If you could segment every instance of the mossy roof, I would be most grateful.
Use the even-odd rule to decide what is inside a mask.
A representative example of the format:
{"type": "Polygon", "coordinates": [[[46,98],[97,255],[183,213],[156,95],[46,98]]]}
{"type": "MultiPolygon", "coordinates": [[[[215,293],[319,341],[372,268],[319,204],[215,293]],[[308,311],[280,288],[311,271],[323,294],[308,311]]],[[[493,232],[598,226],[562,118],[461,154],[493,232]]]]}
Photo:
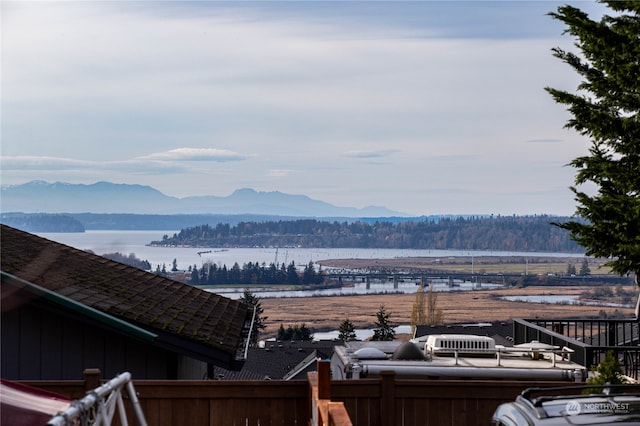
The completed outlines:
{"type": "Polygon", "coordinates": [[[2,271],[80,303],[168,338],[174,347],[180,347],[180,340],[205,356],[209,352],[213,358],[220,358],[220,351],[233,360],[242,359],[242,348],[247,336],[251,313],[244,304],[201,289],[132,267],[25,232],[0,224],[0,262],[2,271]]]}

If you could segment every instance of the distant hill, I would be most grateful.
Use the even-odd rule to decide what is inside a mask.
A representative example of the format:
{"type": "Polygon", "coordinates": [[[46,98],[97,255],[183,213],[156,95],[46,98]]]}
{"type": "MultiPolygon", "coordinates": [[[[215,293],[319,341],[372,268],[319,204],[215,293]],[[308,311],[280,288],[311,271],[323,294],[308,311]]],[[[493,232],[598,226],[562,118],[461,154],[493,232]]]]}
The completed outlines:
{"type": "Polygon", "coordinates": [[[202,196],[179,198],[168,196],[149,186],[103,182],[86,185],[57,182],[32,181],[24,184],[2,187],[0,207],[1,212],[48,213],[123,213],[146,214],[249,214],[300,217],[373,217],[408,216],[400,212],[396,212],[383,207],[372,206],[361,208],[335,206],[325,202],[312,199],[305,195],[286,194],[278,191],[268,192],[260,192],[246,188],[237,190],[228,196],[202,196]]]}

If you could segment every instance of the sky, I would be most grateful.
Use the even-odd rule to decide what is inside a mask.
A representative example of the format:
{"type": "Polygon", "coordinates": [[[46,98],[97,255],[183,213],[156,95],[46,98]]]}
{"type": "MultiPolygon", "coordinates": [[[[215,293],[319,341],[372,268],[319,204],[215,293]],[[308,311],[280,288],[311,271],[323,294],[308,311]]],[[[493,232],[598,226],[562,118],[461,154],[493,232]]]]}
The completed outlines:
{"type": "MultiPolygon", "coordinates": [[[[522,215],[535,214],[572,215],[576,204],[570,190],[576,170],[566,165],[574,158],[587,153],[588,140],[563,126],[570,117],[564,106],[554,103],[544,86],[575,92],[580,79],[570,67],[552,56],[554,46],[578,52],[562,24],[546,15],[565,2],[547,1],[232,1],[1,1],[0,184],[15,185],[34,180],[88,184],[100,181],[149,185],[169,196],[228,195],[240,188],[301,194],[339,206],[381,206],[411,215],[470,214],[522,215]]],[[[607,11],[602,6],[587,0],[570,3],[595,16],[607,11]]]]}

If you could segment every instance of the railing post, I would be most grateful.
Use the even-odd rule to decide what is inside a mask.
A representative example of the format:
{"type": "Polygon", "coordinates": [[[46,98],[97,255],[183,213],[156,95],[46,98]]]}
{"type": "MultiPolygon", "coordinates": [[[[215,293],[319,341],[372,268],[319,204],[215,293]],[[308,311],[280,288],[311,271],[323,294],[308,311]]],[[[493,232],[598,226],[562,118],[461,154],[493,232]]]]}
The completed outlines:
{"type": "Polygon", "coordinates": [[[381,420],[382,420],[381,424],[388,425],[395,425],[395,372],[391,371],[381,371],[380,375],[381,377],[381,391],[380,400],[381,420]]]}
{"type": "Polygon", "coordinates": [[[324,399],[328,400],[331,399],[330,369],[330,364],[328,361],[318,360],[317,362],[318,376],[318,399],[324,399]]]}
{"type": "Polygon", "coordinates": [[[617,328],[615,322],[612,321],[607,324],[607,332],[608,338],[607,345],[610,346],[616,346],[618,345],[617,336],[617,328]]]}
{"type": "Polygon", "coordinates": [[[100,386],[100,377],[101,373],[100,369],[94,368],[88,368],[83,371],[84,379],[84,387],[85,393],[90,391],[100,386]]]}

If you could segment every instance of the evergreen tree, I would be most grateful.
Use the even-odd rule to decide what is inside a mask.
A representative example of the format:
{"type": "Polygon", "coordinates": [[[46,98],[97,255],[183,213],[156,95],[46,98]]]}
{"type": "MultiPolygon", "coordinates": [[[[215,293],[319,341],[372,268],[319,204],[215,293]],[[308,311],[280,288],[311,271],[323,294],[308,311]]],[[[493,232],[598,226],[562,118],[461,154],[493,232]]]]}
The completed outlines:
{"type": "Polygon", "coordinates": [[[585,276],[590,275],[591,272],[589,267],[588,260],[585,258],[582,263],[581,266],[579,273],[581,276],[585,276]]]}
{"type": "Polygon", "coordinates": [[[310,262],[305,266],[303,273],[303,278],[302,280],[303,284],[314,284],[316,281],[316,274],[315,267],[312,261],[308,261],[310,262]]]}
{"type": "Polygon", "coordinates": [[[266,327],[265,323],[268,317],[262,315],[264,311],[261,306],[260,299],[256,296],[247,289],[245,289],[242,296],[239,300],[247,305],[253,313],[255,311],[254,321],[253,326],[252,332],[250,338],[250,345],[254,346],[257,344],[260,331],[264,330],[266,327]]]}
{"type": "MultiPolygon", "coordinates": [[[[609,350],[606,354],[605,359],[600,362],[592,371],[596,374],[588,378],[587,383],[593,385],[604,385],[608,384],[617,385],[627,383],[619,363],[613,351],[609,350]]],[[[603,388],[594,388],[592,389],[586,389],[584,393],[603,393],[603,388]]]]}
{"type": "Polygon", "coordinates": [[[290,325],[285,329],[282,323],[279,328],[276,336],[277,340],[286,341],[309,341],[313,340],[313,336],[312,332],[305,324],[292,326],[290,325]]]}
{"type": "Polygon", "coordinates": [[[242,283],[241,274],[241,270],[239,265],[236,261],[231,269],[228,272],[228,277],[229,283],[233,284],[237,284],[242,283]]]}
{"type": "Polygon", "coordinates": [[[190,280],[190,284],[195,285],[201,284],[200,283],[200,275],[196,265],[194,265],[191,272],[190,280]]]}
{"type": "Polygon", "coordinates": [[[294,331],[292,335],[292,340],[303,341],[309,341],[313,340],[313,335],[311,330],[304,323],[299,326],[294,326],[294,331]]]}
{"type": "Polygon", "coordinates": [[[286,340],[290,340],[286,338],[288,337],[287,336],[286,331],[282,323],[280,326],[277,332],[276,339],[280,341],[286,340]]]}
{"type": "Polygon", "coordinates": [[[339,332],[338,339],[344,341],[344,342],[356,340],[356,336],[354,324],[347,318],[340,324],[339,328],[339,332]]]}
{"type": "Polygon", "coordinates": [[[300,283],[300,278],[297,272],[296,265],[295,267],[295,262],[292,261],[289,265],[286,270],[286,277],[287,283],[290,284],[296,285],[300,283]]]}
{"type": "Polygon", "coordinates": [[[569,263],[568,262],[566,275],[572,276],[576,275],[576,268],[574,264],[573,263],[569,263]]]}
{"type": "Polygon", "coordinates": [[[376,314],[376,326],[374,329],[374,334],[371,340],[378,341],[389,341],[393,340],[395,336],[395,332],[392,326],[389,318],[390,314],[386,312],[384,305],[381,305],[379,310],[376,314]]]}
{"type": "MultiPolygon", "coordinates": [[[[558,225],[570,231],[571,237],[586,249],[586,255],[612,259],[608,264],[614,272],[624,275],[634,272],[637,284],[640,271],[640,47],[640,2],[629,0],[601,0],[614,12],[595,21],[581,10],[569,5],[559,7],[551,16],[567,25],[566,32],[576,39],[575,45],[581,52],[577,54],[557,48],[553,49],[553,55],[567,64],[583,78],[575,93],[546,87],[556,102],[565,105],[573,116],[566,125],[590,140],[589,154],[573,159],[570,165],[576,169],[575,186],[571,187],[577,203],[576,213],[582,220],[571,221],[558,225]],[[585,192],[578,187],[586,184],[590,192],[585,192]]],[[[636,316],[640,308],[639,297],[636,316]]]]}

